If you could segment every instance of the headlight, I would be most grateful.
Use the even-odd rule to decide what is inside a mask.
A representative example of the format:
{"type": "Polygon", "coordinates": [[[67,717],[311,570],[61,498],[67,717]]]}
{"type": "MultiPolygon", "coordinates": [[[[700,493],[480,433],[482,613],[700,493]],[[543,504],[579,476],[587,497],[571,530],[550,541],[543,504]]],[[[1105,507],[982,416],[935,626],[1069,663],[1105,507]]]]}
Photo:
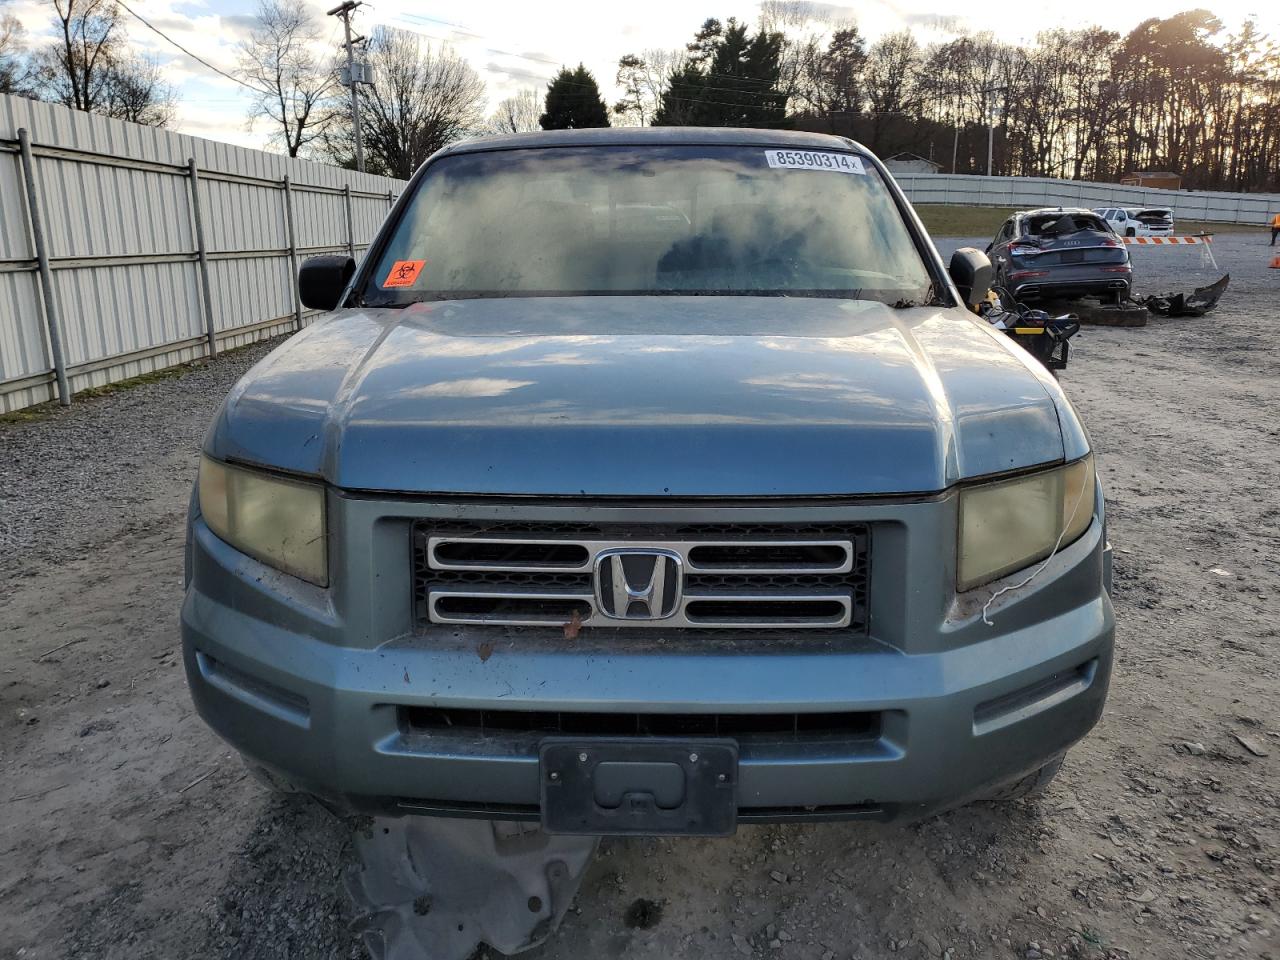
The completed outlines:
{"type": "Polygon", "coordinates": [[[1063,547],[1085,533],[1092,520],[1095,503],[1094,458],[1090,455],[1073,463],[1027,476],[962,488],[959,501],[958,590],[967,590],[1043,559],[1060,543],[1063,547]]]}
{"type": "Polygon", "coordinates": [[[271,476],[202,457],[199,475],[200,508],[205,522],[218,537],[237,549],[287,573],[321,586],[327,585],[327,547],[323,486],[271,476]]]}

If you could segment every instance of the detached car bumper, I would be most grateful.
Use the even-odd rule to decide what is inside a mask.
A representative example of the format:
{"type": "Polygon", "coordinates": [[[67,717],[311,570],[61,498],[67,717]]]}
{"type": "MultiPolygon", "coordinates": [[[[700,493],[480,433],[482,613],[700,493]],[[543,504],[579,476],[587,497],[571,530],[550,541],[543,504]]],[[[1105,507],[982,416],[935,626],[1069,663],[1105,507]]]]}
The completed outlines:
{"type": "Polygon", "coordinates": [[[680,723],[706,716],[800,718],[739,738],[738,821],[917,817],[966,801],[1035,770],[1082,738],[1100,717],[1111,675],[1114,620],[1108,592],[1110,560],[1100,517],[1085,536],[1058,554],[1035,581],[992,606],[993,627],[979,620],[987,588],[957,598],[935,641],[912,653],[879,638],[911,626],[879,622],[863,643],[837,650],[763,643],[754,649],[715,649],[498,643],[460,629],[455,642],[437,643],[409,633],[375,646],[339,614],[323,590],[285,597],[292,583],[222,543],[196,518],[188,549],[193,575],[182,611],[183,656],[196,708],[215,731],[273,777],[348,809],[535,820],[539,815],[540,780],[536,723],[521,733],[522,717],[582,721],[572,728],[585,743],[618,731],[590,732],[629,715],[680,723]]]}

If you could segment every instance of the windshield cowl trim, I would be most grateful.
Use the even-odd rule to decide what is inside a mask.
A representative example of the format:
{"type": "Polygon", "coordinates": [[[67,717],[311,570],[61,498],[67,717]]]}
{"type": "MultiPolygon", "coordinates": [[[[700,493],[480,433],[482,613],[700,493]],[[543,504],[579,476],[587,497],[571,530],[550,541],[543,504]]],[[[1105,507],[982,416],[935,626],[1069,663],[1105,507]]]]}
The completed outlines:
{"type": "Polygon", "coordinates": [[[666,289],[614,290],[500,291],[441,291],[402,300],[366,301],[359,305],[370,308],[402,309],[417,304],[489,299],[570,298],[714,297],[733,298],[743,297],[844,300],[876,302],[892,306],[946,306],[935,299],[930,300],[930,290],[909,291],[904,288],[890,291],[850,290],[810,290],[666,289]]]}

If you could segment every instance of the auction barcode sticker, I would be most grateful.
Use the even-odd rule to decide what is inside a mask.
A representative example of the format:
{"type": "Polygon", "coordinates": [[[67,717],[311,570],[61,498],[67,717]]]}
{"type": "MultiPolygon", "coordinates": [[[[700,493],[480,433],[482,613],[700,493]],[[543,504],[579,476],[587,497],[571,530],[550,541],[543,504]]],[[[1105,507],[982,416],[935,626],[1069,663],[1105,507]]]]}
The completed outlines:
{"type": "Polygon", "coordinates": [[[768,164],[771,168],[814,170],[864,175],[866,172],[861,157],[843,153],[771,149],[765,151],[768,164]]]}

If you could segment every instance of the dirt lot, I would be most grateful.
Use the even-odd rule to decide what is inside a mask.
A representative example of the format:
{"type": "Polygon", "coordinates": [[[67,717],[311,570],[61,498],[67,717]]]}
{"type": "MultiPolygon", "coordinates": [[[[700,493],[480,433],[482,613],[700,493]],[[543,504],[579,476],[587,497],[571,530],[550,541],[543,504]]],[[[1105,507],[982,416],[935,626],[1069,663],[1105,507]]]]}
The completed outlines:
{"type": "MultiPolygon", "coordinates": [[[[1007,808],[978,806],[910,827],[835,825],[742,829],[733,841],[607,842],[560,934],[535,957],[829,958],[920,957],[1280,957],[1280,500],[1280,384],[1273,345],[1280,272],[1266,270],[1267,250],[1257,236],[1224,236],[1217,255],[1236,277],[1221,310],[1210,319],[1155,321],[1144,329],[1086,329],[1062,380],[1091,428],[1108,494],[1116,556],[1118,659],[1109,707],[1099,729],[1073,752],[1048,798],[1007,808]],[[628,910],[640,897],[658,902],[662,912],[628,910]]],[[[0,428],[0,957],[312,958],[365,956],[345,924],[337,881],[350,858],[350,828],[304,800],[269,797],[192,713],[176,651],[183,511],[200,438],[221,396],[263,347],[182,376],[76,405],[72,410],[0,428]]]]}

